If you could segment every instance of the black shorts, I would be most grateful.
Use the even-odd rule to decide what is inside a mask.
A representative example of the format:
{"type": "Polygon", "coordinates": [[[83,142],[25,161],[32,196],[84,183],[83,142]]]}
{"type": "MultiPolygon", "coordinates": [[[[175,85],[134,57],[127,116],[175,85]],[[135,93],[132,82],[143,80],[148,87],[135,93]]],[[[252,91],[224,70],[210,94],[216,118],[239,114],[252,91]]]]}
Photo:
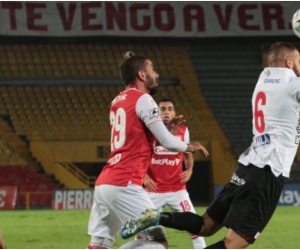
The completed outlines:
{"type": "Polygon", "coordinates": [[[267,224],[272,216],[275,210],[284,186],[285,178],[281,176],[277,177],[272,173],[270,167],[259,168],[253,165],[245,166],[239,163],[238,167],[231,178],[230,182],[226,184],[220,193],[215,198],[208,208],[207,211],[208,215],[216,222],[221,224],[233,230],[247,241],[247,242],[252,243],[255,241],[267,224]]]}

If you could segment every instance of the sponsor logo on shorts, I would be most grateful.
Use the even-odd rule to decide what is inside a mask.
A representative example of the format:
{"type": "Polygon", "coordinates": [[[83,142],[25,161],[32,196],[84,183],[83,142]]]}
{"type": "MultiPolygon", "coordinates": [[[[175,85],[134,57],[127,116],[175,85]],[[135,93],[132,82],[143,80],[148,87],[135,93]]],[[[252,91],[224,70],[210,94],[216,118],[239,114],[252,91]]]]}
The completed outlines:
{"type": "Polygon", "coordinates": [[[176,166],[180,163],[180,159],[177,158],[173,160],[167,159],[168,158],[162,159],[158,159],[152,158],[151,160],[151,164],[156,165],[161,165],[176,166]]]}
{"type": "Polygon", "coordinates": [[[230,182],[238,186],[244,185],[246,182],[244,179],[239,177],[234,173],[232,177],[231,178],[230,182]]]}

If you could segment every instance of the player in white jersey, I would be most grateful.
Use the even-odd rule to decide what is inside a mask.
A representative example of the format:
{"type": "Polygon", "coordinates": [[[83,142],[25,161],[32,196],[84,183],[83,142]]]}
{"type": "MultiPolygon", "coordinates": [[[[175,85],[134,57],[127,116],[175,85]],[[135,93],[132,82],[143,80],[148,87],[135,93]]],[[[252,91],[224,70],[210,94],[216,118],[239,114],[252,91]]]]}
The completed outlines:
{"type": "MultiPolygon", "coordinates": [[[[109,115],[111,132],[111,152],[107,164],[101,172],[95,183],[94,202],[91,211],[88,229],[88,233],[92,237],[88,249],[99,248],[111,248],[121,226],[129,218],[140,213],[150,206],[154,208],[153,204],[148,196],[142,186],[144,176],[149,166],[153,147],[154,137],[165,147],[172,151],[179,152],[191,152],[195,150],[203,150],[201,144],[197,142],[190,143],[189,145],[172,135],[166,128],[161,119],[157,105],[151,96],[157,89],[158,85],[157,80],[159,76],[153,68],[152,62],[148,58],[128,53],[120,65],[120,75],[126,86],[125,90],[120,92],[114,99],[111,104],[109,115]]],[[[181,119],[177,117],[173,122],[178,123],[181,119]]],[[[163,242],[167,247],[167,241],[163,242]]]]}
{"type": "Polygon", "coordinates": [[[225,226],[228,230],[224,238],[220,241],[207,247],[212,249],[239,248],[245,248],[257,239],[271,218],[275,210],[285,183],[285,178],[289,177],[291,166],[295,156],[299,141],[299,133],[300,129],[299,120],[300,86],[300,57],[298,49],[290,43],[278,42],[271,46],[268,56],[268,67],[264,69],[260,75],[252,97],[253,119],[253,131],[254,137],[251,146],[240,156],[238,166],[231,179],[210,205],[202,217],[191,213],[160,213],[151,209],[125,223],[127,227],[132,225],[131,235],[141,230],[136,222],[142,223],[143,228],[147,228],[147,223],[142,222],[150,216],[156,219],[160,225],[186,231],[203,236],[211,236],[225,226]]]}

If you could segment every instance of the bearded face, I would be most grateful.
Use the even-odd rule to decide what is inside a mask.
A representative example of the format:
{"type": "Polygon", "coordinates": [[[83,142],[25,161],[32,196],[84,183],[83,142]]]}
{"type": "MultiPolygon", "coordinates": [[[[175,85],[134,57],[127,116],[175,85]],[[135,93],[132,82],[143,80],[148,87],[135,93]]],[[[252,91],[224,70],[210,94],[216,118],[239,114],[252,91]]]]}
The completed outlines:
{"type": "Polygon", "coordinates": [[[151,77],[148,73],[146,76],[146,86],[148,90],[150,95],[152,96],[156,94],[158,91],[158,82],[157,84],[158,77],[151,77]]]}

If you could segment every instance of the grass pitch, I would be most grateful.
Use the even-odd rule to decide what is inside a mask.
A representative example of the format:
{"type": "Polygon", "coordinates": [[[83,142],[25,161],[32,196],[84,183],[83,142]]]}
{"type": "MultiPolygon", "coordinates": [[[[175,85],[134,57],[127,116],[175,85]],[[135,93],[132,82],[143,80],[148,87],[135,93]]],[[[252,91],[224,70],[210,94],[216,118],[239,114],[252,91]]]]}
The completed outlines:
{"type": "MultiPolygon", "coordinates": [[[[0,211],[0,227],[8,248],[15,249],[86,249],[90,238],[87,234],[87,226],[90,210],[63,211],[41,210],[32,210],[28,211],[22,210],[17,211],[0,211]]],[[[300,248],[299,226],[300,218],[299,207],[278,207],[271,221],[259,238],[254,244],[247,248],[266,249],[293,249],[300,248]]],[[[170,229],[166,229],[168,239],[170,248],[188,249],[192,249],[192,244],[187,233],[170,229]]],[[[223,229],[215,235],[205,239],[208,245],[220,240],[225,236],[226,229],[223,229]]],[[[112,248],[117,248],[126,242],[134,238],[125,241],[119,237],[112,248]]],[[[202,214],[206,208],[196,208],[198,214],[202,214]]]]}

